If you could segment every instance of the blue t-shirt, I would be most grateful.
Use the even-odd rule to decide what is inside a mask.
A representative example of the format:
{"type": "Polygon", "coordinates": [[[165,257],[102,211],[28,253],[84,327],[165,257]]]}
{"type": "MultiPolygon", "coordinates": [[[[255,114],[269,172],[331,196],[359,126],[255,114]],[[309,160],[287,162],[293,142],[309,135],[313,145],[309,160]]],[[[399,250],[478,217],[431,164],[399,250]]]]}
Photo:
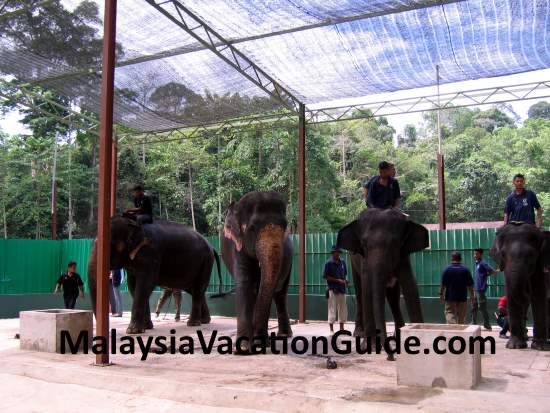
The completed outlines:
{"type": "Polygon", "coordinates": [[[367,198],[367,205],[372,208],[380,208],[384,209],[393,207],[397,199],[401,198],[399,183],[395,178],[389,177],[387,186],[384,186],[379,183],[379,175],[370,180],[367,184],[368,193],[367,198]]]}
{"type": "Polygon", "coordinates": [[[465,266],[460,263],[452,263],[443,270],[441,283],[445,288],[445,301],[465,302],[467,299],[468,288],[474,285],[471,273],[465,266]]]}
{"type": "MultiPolygon", "coordinates": [[[[347,271],[345,262],[341,259],[337,262],[331,257],[325,264],[324,269],[323,276],[326,280],[327,276],[339,279],[346,279],[347,271]]],[[[345,294],[346,292],[346,285],[329,281],[327,279],[328,288],[332,291],[345,294]]]]}
{"type": "Polygon", "coordinates": [[[506,199],[504,212],[509,215],[509,221],[523,222],[535,225],[535,215],[534,210],[541,207],[535,193],[529,190],[524,190],[521,194],[517,194],[514,190],[506,199]]]}
{"type": "Polygon", "coordinates": [[[474,284],[475,291],[485,293],[488,287],[487,282],[487,277],[495,270],[486,263],[482,260],[481,260],[475,264],[475,286],[474,284]]]}

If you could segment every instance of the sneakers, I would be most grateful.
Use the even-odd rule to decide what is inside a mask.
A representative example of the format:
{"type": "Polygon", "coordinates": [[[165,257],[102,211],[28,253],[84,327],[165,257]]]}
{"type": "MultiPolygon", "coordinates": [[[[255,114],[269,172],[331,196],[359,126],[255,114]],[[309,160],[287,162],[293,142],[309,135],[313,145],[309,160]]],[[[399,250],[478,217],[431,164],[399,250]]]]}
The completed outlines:
{"type": "Polygon", "coordinates": [[[509,337],[505,334],[501,333],[499,333],[499,338],[504,339],[508,338],[509,337]]]}

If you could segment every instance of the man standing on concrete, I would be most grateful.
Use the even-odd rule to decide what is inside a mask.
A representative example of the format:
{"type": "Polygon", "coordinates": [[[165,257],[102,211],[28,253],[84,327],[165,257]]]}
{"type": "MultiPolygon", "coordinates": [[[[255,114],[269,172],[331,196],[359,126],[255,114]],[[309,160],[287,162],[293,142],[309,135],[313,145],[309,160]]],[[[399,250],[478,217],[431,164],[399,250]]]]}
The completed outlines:
{"type": "Polygon", "coordinates": [[[536,194],[532,191],[525,189],[525,177],[521,174],[516,174],[513,179],[513,184],[515,189],[506,199],[504,213],[504,223],[505,225],[512,222],[517,222],[526,223],[542,227],[542,211],[541,206],[537,198],[536,194]],[[535,221],[535,209],[537,213],[536,222],[535,221]]]}
{"type": "Polygon", "coordinates": [[[325,263],[323,277],[326,279],[328,287],[328,320],[331,334],[335,333],[333,326],[337,319],[340,325],[340,330],[344,330],[344,325],[347,320],[346,287],[347,283],[346,277],[347,273],[346,263],[340,258],[341,250],[338,246],[333,246],[331,250],[332,257],[325,263]]]}
{"type": "Polygon", "coordinates": [[[122,269],[118,269],[110,271],[110,277],[109,275],[110,283],[109,298],[110,300],[112,316],[115,317],[122,317],[123,313],[123,308],[122,295],[120,289],[122,282],[123,275],[122,274],[122,269]]]}
{"type": "Polygon", "coordinates": [[[83,301],[85,301],[85,297],[83,287],[83,283],[80,275],[76,273],[76,262],[72,261],[68,265],[68,269],[66,273],[63,273],[57,281],[55,288],[54,293],[59,293],[61,286],[63,289],[63,296],[66,309],[74,309],[80,290],[80,295],[83,301]]]}
{"type": "Polygon", "coordinates": [[[440,293],[440,301],[445,303],[445,313],[447,324],[464,324],[467,311],[467,303],[468,289],[470,292],[470,299],[472,306],[474,302],[474,296],[473,281],[471,273],[461,262],[461,253],[457,251],[452,253],[452,261],[450,265],[445,268],[442,274],[440,293]]]}
{"type": "Polygon", "coordinates": [[[483,319],[483,325],[486,330],[490,331],[492,330],[487,309],[487,303],[486,292],[488,287],[487,280],[488,276],[495,274],[497,272],[482,259],[484,249],[478,248],[474,250],[475,268],[474,286],[475,292],[475,296],[474,303],[472,307],[472,324],[477,325],[477,319],[478,311],[481,311],[483,319]]]}
{"type": "Polygon", "coordinates": [[[157,318],[159,317],[162,308],[166,302],[172,295],[174,296],[175,306],[176,308],[175,321],[180,321],[180,316],[182,296],[182,292],[178,289],[164,288],[162,294],[158,300],[155,313],[157,318]]]}

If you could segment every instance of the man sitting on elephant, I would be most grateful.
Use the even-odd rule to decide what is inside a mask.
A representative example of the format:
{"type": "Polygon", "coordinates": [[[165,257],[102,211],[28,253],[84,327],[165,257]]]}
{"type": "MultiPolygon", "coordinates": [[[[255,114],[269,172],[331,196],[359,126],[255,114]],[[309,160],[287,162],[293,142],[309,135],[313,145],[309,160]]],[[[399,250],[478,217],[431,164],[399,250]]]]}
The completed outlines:
{"type": "Polygon", "coordinates": [[[139,224],[143,224],[152,223],[153,221],[152,203],[150,197],[145,194],[143,186],[137,184],[133,189],[134,204],[135,208],[129,208],[124,211],[124,215],[132,219],[136,220],[139,224]]]}
{"type": "Polygon", "coordinates": [[[395,172],[395,167],[391,164],[385,161],[379,162],[379,175],[373,178],[369,181],[365,190],[366,194],[366,200],[368,208],[379,208],[383,209],[392,207],[399,208],[401,195],[398,181],[394,178],[395,172]]]}

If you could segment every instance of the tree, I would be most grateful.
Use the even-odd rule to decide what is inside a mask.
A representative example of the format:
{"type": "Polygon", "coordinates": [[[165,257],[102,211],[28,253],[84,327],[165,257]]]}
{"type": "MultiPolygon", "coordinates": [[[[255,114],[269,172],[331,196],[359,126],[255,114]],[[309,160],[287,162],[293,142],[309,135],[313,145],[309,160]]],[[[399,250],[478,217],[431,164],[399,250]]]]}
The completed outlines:
{"type": "Polygon", "coordinates": [[[545,101],[540,101],[542,102],[538,102],[530,107],[528,111],[528,115],[529,119],[541,119],[550,120],[550,103],[549,103],[545,101]]]}

